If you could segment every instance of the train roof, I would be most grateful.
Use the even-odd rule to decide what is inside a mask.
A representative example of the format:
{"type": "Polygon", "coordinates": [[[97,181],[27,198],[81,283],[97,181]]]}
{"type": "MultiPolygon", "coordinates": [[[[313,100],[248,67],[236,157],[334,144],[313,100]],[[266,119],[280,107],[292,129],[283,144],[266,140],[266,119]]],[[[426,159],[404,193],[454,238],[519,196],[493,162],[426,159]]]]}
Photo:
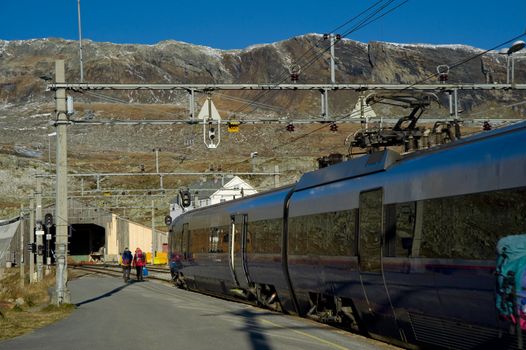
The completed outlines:
{"type": "Polygon", "coordinates": [[[304,174],[296,185],[295,187],[295,191],[299,191],[322,184],[365,175],[385,170],[394,163],[400,159],[400,154],[389,149],[366,155],[361,157],[337,164],[315,171],[304,174]]]}
{"type": "Polygon", "coordinates": [[[324,184],[371,174],[387,170],[391,166],[400,161],[425,155],[446,149],[461,147],[465,144],[482,141],[482,140],[521,130],[526,128],[526,121],[524,121],[489,131],[486,131],[463,138],[451,143],[437,146],[403,155],[389,149],[369,154],[324,168],[304,174],[295,186],[294,190],[299,191],[324,184]]]}

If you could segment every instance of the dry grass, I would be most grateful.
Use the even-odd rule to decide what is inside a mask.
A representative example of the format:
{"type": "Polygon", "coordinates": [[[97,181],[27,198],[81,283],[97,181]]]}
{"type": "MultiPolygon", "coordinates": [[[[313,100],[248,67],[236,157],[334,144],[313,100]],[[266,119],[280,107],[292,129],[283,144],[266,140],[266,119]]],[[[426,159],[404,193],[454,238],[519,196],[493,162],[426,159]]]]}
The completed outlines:
{"type": "Polygon", "coordinates": [[[55,280],[53,275],[46,276],[42,282],[32,284],[21,287],[18,271],[7,271],[5,276],[0,282],[0,340],[6,339],[22,335],[31,331],[45,326],[66,317],[74,310],[75,306],[70,304],[62,305],[59,307],[50,304],[50,297],[48,293],[48,288],[54,285],[55,280]]]}

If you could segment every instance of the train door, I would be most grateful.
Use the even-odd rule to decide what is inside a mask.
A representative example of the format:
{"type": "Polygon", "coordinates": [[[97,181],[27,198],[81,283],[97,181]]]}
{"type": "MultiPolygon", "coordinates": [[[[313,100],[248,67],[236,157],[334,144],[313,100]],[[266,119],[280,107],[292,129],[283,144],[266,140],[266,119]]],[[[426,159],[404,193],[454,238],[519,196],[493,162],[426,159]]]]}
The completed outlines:
{"type": "Polygon", "coordinates": [[[398,329],[394,312],[385,282],[382,266],[383,216],[383,191],[381,188],[360,193],[359,214],[359,227],[358,252],[360,276],[360,280],[364,295],[362,308],[363,318],[368,327],[373,333],[380,332],[384,334],[388,332],[390,336],[398,338],[400,335],[398,329]]]}
{"type": "Polygon", "coordinates": [[[230,241],[229,253],[230,259],[230,265],[234,279],[237,285],[242,288],[248,288],[249,281],[246,260],[247,232],[247,214],[240,214],[231,216],[230,241]]]}
{"type": "Polygon", "coordinates": [[[190,245],[190,233],[188,227],[188,223],[184,223],[186,224],[183,224],[182,239],[181,246],[181,250],[183,257],[184,261],[190,258],[190,253],[189,249],[190,245]]]}

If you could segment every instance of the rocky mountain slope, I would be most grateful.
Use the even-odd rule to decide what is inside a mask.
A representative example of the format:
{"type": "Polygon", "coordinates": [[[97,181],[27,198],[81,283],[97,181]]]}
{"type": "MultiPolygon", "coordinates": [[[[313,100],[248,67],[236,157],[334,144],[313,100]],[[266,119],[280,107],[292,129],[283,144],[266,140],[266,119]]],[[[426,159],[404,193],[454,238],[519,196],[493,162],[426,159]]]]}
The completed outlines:
{"type": "MultiPolygon", "coordinates": [[[[282,183],[293,181],[304,171],[315,168],[315,158],[334,152],[346,153],[345,138],[360,126],[353,124],[341,125],[338,132],[331,132],[322,125],[298,125],[294,133],[285,132],[284,125],[258,125],[242,125],[241,133],[228,133],[222,129],[222,143],[218,149],[211,151],[204,146],[201,126],[70,126],[69,131],[69,161],[72,172],[136,172],[143,164],[147,172],[156,168],[153,148],[162,148],[160,159],[161,171],[204,171],[211,168],[233,171],[273,171],[277,164],[283,172],[282,183]],[[249,157],[251,152],[259,152],[257,163],[249,157]]],[[[280,42],[227,51],[168,40],[154,45],[127,45],[84,41],[84,81],[94,83],[289,83],[289,66],[296,63],[301,66],[300,83],[325,83],[330,81],[328,43],[321,35],[309,34],[280,42]]],[[[79,82],[78,42],[51,38],[42,40],[0,41],[0,155],[5,174],[0,177],[0,195],[3,199],[4,214],[20,206],[16,202],[27,196],[31,188],[28,178],[16,173],[16,159],[25,159],[25,174],[32,177],[35,172],[49,171],[48,161],[54,157],[54,138],[47,135],[54,130],[49,124],[54,107],[52,93],[44,91],[46,83],[41,77],[54,77],[54,60],[66,60],[66,82],[79,82]]],[[[438,65],[453,65],[483,52],[476,48],[459,45],[406,45],[378,42],[364,43],[343,39],[336,44],[336,80],[340,83],[417,83],[435,73],[438,65]]],[[[186,92],[154,91],[74,93],[76,112],[72,119],[188,119],[186,92]]],[[[224,118],[246,119],[277,118],[285,121],[318,117],[320,109],[319,92],[215,92],[211,96],[224,118]]],[[[510,92],[473,92],[459,92],[463,116],[519,118],[525,116],[525,105],[501,108],[524,98],[523,94],[510,92]]],[[[490,52],[452,69],[449,75],[449,82],[480,83],[506,82],[506,56],[490,52]]],[[[340,116],[350,112],[358,99],[358,92],[341,91],[330,94],[331,115],[340,116]]],[[[105,183],[106,188],[124,187],[158,186],[158,178],[140,180],[108,179],[105,183]]],[[[165,178],[165,187],[185,186],[197,178],[165,178]]],[[[393,108],[377,106],[376,114],[395,116],[405,112],[393,108]]],[[[517,64],[516,81],[526,82],[526,65],[517,64]]],[[[252,178],[257,187],[272,186],[272,178],[252,178]]],[[[434,108],[431,116],[448,116],[447,108],[434,108]]],[[[197,103],[202,104],[207,95],[198,93],[197,103]]],[[[85,188],[95,187],[93,180],[86,180],[85,188]]],[[[442,105],[447,106],[447,96],[439,95],[442,105]]]]}

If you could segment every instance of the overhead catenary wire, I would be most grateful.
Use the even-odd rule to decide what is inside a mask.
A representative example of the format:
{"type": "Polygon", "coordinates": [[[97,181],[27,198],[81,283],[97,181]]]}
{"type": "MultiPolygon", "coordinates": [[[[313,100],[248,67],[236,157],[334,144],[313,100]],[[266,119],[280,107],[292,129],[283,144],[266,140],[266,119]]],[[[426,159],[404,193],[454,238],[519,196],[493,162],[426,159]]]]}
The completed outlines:
{"type": "MultiPolygon", "coordinates": [[[[348,24],[359,18],[363,15],[375,9],[374,11],[368,15],[352,28],[343,34],[342,37],[346,37],[357,30],[361,29],[378,19],[397,9],[409,0],[406,0],[382,14],[381,12],[397,0],[389,0],[387,1],[378,1],[359,14],[355,16],[336,28],[336,30],[342,28],[348,24]],[[375,8],[382,3],[384,3],[376,9],[375,8]],[[375,18],[379,13],[380,13],[379,17],[375,18]]],[[[256,98],[242,108],[235,111],[234,114],[239,113],[248,107],[256,105],[261,98],[269,92],[265,91],[259,94],[256,98]]],[[[332,44],[321,53],[311,58],[307,63],[306,69],[316,62],[316,61],[331,48],[332,44]]],[[[287,75],[276,84],[278,85],[288,78],[287,75]]],[[[321,125],[323,126],[308,134],[315,132],[324,128],[326,125],[321,125]]],[[[304,57],[308,50],[300,57],[304,57]]],[[[309,136],[307,134],[303,137],[309,136]]],[[[345,115],[344,118],[349,116],[345,115]]]]}
{"type": "MultiPolygon", "coordinates": [[[[90,95],[99,99],[121,104],[125,104],[129,102],[122,99],[90,91],[86,91],[85,94],[90,95]]],[[[216,93],[216,95],[222,98],[239,102],[252,103],[254,102],[253,100],[235,96],[231,96],[226,94],[216,93]]],[[[255,102],[258,107],[265,109],[276,111],[286,111],[286,109],[278,106],[255,102]]],[[[138,104],[132,104],[133,108],[144,109],[149,109],[150,107],[145,106],[138,104]]],[[[156,111],[156,113],[161,113],[171,115],[179,115],[175,112],[163,111],[156,111]]],[[[229,110],[219,109],[219,111],[225,112],[229,113],[229,110]]]]}
{"type": "MultiPolygon", "coordinates": [[[[366,9],[337,27],[333,31],[337,30],[344,27],[377,7],[382,3],[385,3],[382,5],[371,14],[370,14],[364,19],[367,20],[378,13],[396,0],[380,0],[370,6],[366,9]]],[[[261,94],[254,99],[244,99],[239,97],[235,98],[248,103],[232,113],[234,114],[239,113],[249,106],[256,106],[256,107],[272,109],[276,112],[277,109],[285,111],[287,110],[276,105],[273,109],[270,105],[259,102],[258,101],[262,96],[268,93],[267,91],[261,94]]],[[[105,99],[107,101],[118,103],[128,103],[128,101],[124,101],[120,99],[106,95],[89,92],[88,94],[95,96],[101,99],[105,99]]],[[[314,62],[319,59],[320,55],[316,55],[315,57],[309,60],[309,66],[314,62]]],[[[156,111],[159,113],[163,113],[171,115],[176,115],[172,112],[162,111],[156,111]]],[[[299,59],[308,54],[311,50],[306,50],[299,59]]],[[[235,99],[223,94],[216,94],[225,98],[235,99]]],[[[135,105],[135,107],[145,109],[149,107],[135,105]]],[[[330,45],[329,48],[325,49],[321,55],[327,52],[330,49],[330,45]]],[[[364,20],[363,20],[357,25],[363,26],[364,20]]],[[[354,31],[354,29],[343,35],[345,36],[354,31]]],[[[287,77],[285,76],[278,84],[284,81],[287,77]]]]}
{"type": "MultiPolygon", "coordinates": [[[[330,34],[335,33],[340,29],[351,23],[380,4],[381,3],[385,1],[386,0],[380,0],[370,6],[355,16],[348,20],[342,24],[329,31],[330,34]]],[[[325,54],[328,50],[326,49],[321,49],[309,43],[311,45],[311,49],[307,50],[296,59],[298,64],[303,63],[300,61],[312,51],[317,51],[318,55],[321,52],[318,50],[322,50],[321,55],[325,54]]],[[[323,42],[323,40],[318,40],[319,43],[323,42]]],[[[330,50],[330,45],[329,48],[330,50]]]]}
{"type": "MultiPolygon", "coordinates": [[[[342,37],[346,37],[356,31],[365,27],[366,26],[392,12],[408,2],[408,0],[406,0],[382,14],[377,18],[373,17],[375,16],[387,7],[391,5],[395,0],[390,0],[386,2],[372,13],[368,15],[359,23],[343,34],[342,37]]],[[[288,145],[312,134],[326,127],[331,124],[322,124],[321,126],[312,131],[283,144],[280,144],[272,148],[272,150],[288,145]]],[[[378,1],[362,12],[336,28],[336,30],[340,29],[350,23],[359,18],[363,15],[372,10],[384,1],[378,1]]],[[[331,48],[330,46],[324,50],[313,58],[308,61],[306,69],[309,67],[315,62],[331,48]]],[[[270,91],[265,91],[256,96],[255,101],[258,101],[270,91]]],[[[338,121],[350,116],[352,114],[347,114],[338,118],[333,121],[338,121]]],[[[283,78],[276,83],[277,86],[288,78],[287,74],[284,78],[282,74],[283,78]]],[[[246,105],[243,109],[235,111],[238,113],[246,108],[250,107],[250,105],[246,105]]],[[[305,57],[305,52],[304,54],[299,57],[305,57]]],[[[243,161],[249,160],[248,158],[243,161]]]]}
{"type": "MultiPolygon", "coordinates": [[[[518,35],[501,43],[481,52],[455,63],[448,68],[454,69],[462,65],[487,53],[495,50],[499,48],[515,41],[525,36],[526,36],[526,31],[518,35]]],[[[321,125],[321,126],[307,133],[301,135],[287,142],[278,145],[272,148],[273,150],[282,147],[286,146],[306,137],[311,135],[327,127],[326,123],[321,125]]],[[[432,78],[436,78],[440,73],[433,73],[401,90],[402,91],[410,89],[411,87],[422,83],[432,78]]],[[[351,114],[347,114],[334,119],[334,121],[338,121],[349,117],[351,114]]],[[[374,105],[381,102],[382,100],[374,101],[370,106],[374,105]]],[[[521,102],[516,105],[522,104],[524,102],[521,102]]]]}
{"type": "MultiPolygon", "coordinates": [[[[389,0],[385,2],[385,3],[368,15],[360,22],[342,35],[342,37],[346,37],[356,31],[363,28],[367,25],[373,22],[374,17],[389,6],[397,0],[389,0]]],[[[331,49],[332,45],[329,45],[329,47],[324,49],[323,51],[318,54],[307,58],[309,59],[305,66],[302,68],[303,70],[308,68],[322,57],[325,53],[331,49]]],[[[288,71],[287,73],[282,74],[278,81],[275,85],[278,85],[289,78],[288,71]]],[[[376,7],[378,3],[377,2],[364,11],[359,15],[354,17],[353,20],[370,11],[376,7]]],[[[394,8],[390,9],[385,14],[381,14],[379,18],[380,18],[391,12],[409,1],[406,0],[394,8]]],[[[258,101],[262,98],[268,94],[270,90],[259,93],[260,94],[253,100],[258,101]]],[[[252,104],[248,104],[237,110],[235,113],[238,113],[252,106],[252,104]]],[[[299,57],[305,57],[305,52],[304,54],[299,57]]],[[[312,49],[306,51],[308,52],[312,51],[312,49]]],[[[350,22],[351,20],[347,21],[350,22]]]]}

